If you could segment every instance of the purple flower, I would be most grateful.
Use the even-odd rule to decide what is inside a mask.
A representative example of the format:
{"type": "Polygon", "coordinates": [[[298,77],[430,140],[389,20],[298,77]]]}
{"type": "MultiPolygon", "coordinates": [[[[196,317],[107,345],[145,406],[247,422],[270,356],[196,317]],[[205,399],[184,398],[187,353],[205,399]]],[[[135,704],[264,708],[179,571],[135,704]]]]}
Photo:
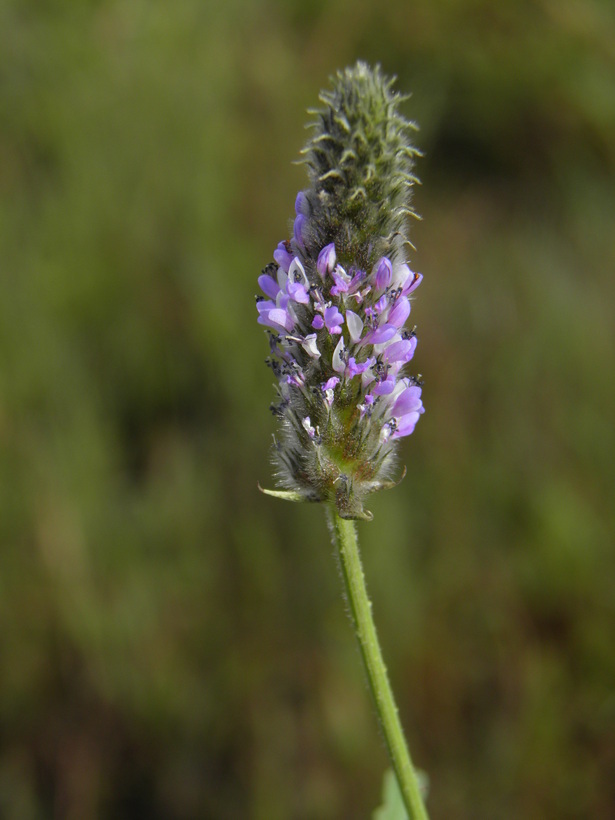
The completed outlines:
{"type": "Polygon", "coordinates": [[[277,280],[268,274],[264,274],[258,277],[258,283],[260,288],[266,295],[275,300],[280,290],[277,280]]]}
{"type": "Polygon", "coordinates": [[[368,344],[375,345],[382,344],[390,340],[396,335],[398,328],[393,324],[387,323],[368,334],[363,341],[368,344]]]}
{"type": "Polygon", "coordinates": [[[331,334],[339,335],[343,332],[341,326],[344,322],[344,316],[340,312],[336,306],[330,306],[325,309],[324,316],[324,321],[327,328],[331,334]]]}
{"type": "Polygon", "coordinates": [[[352,276],[348,289],[350,293],[353,293],[365,279],[367,274],[362,270],[356,270],[352,276]]]}
{"type": "Polygon", "coordinates": [[[299,259],[295,257],[290,266],[288,273],[288,281],[286,285],[286,292],[290,298],[299,303],[304,304],[308,304],[310,300],[308,295],[309,281],[307,277],[303,266],[299,259]]]}
{"type": "Polygon", "coordinates": [[[396,428],[391,437],[393,439],[400,438],[409,435],[413,432],[416,425],[423,410],[423,407],[420,412],[412,412],[401,417],[397,423],[396,428]]]}
{"type": "Polygon", "coordinates": [[[337,265],[332,274],[335,284],[330,291],[331,296],[338,296],[339,294],[348,292],[350,282],[350,278],[341,266],[337,265]]]}
{"type": "Polygon", "coordinates": [[[289,310],[279,307],[278,308],[274,302],[262,301],[256,304],[259,312],[258,323],[271,327],[278,331],[282,330],[290,333],[296,325],[293,317],[289,310]]]}
{"type": "Polygon", "coordinates": [[[414,291],[421,283],[423,279],[423,275],[419,273],[412,273],[412,279],[408,279],[405,284],[402,291],[404,295],[408,295],[414,291]]]}
{"type": "Polygon", "coordinates": [[[309,204],[305,192],[301,191],[296,195],[295,206],[295,212],[297,216],[301,214],[306,215],[309,213],[309,204]]]}
{"type": "Polygon", "coordinates": [[[332,377],[327,380],[327,382],[321,385],[321,389],[324,394],[326,403],[329,409],[332,407],[334,400],[334,390],[337,385],[341,380],[337,377],[332,377]]]}
{"type": "Polygon", "coordinates": [[[398,328],[402,327],[410,313],[410,301],[404,296],[400,296],[396,301],[390,310],[387,319],[388,323],[398,328]]]}
{"type": "Polygon", "coordinates": [[[348,364],[346,370],[347,376],[352,379],[354,376],[362,374],[375,364],[375,358],[368,358],[365,362],[357,363],[355,357],[349,357],[348,364]]]}
{"type": "Polygon", "coordinates": [[[322,387],[323,391],[335,389],[334,388],[339,384],[340,380],[337,376],[328,379],[326,383],[322,387]]]}
{"type": "Polygon", "coordinates": [[[323,329],[325,323],[322,315],[317,313],[314,317],[310,325],[317,330],[323,329]]]}
{"type": "Polygon", "coordinates": [[[375,274],[374,276],[375,288],[380,291],[385,290],[391,283],[393,270],[391,262],[387,257],[382,257],[375,267],[375,274]]]}
{"type": "Polygon", "coordinates": [[[394,270],[392,284],[395,289],[400,288],[403,295],[406,296],[413,292],[421,283],[423,278],[422,274],[412,272],[407,264],[404,263],[394,270]]]}
{"type": "MultiPolygon", "coordinates": [[[[400,438],[411,434],[420,416],[424,411],[421,398],[421,389],[418,385],[410,383],[398,396],[393,406],[391,413],[393,417],[391,424],[392,432],[391,438],[394,439],[400,438]]],[[[404,380],[407,384],[409,380],[404,380]]]]}
{"type": "Polygon", "coordinates": [[[289,281],[287,285],[287,292],[291,299],[302,304],[308,304],[310,300],[308,293],[304,285],[299,282],[291,282],[289,281]]]}
{"type": "Polygon", "coordinates": [[[377,383],[375,387],[371,391],[373,395],[380,396],[388,395],[392,393],[395,387],[395,376],[390,375],[383,380],[377,383]]]}
{"type": "Polygon", "coordinates": [[[334,243],[330,243],[323,248],[318,255],[317,266],[318,272],[323,280],[323,282],[327,274],[331,274],[335,268],[336,264],[336,252],[334,243]]]}
{"type": "Polygon", "coordinates": [[[410,385],[403,390],[398,397],[392,409],[392,415],[396,417],[400,417],[412,412],[419,412],[422,406],[421,395],[421,388],[417,385],[410,385]]]}
{"type": "Polygon", "coordinates": [[[385,311],[388,306],[388,298],[386,295],[382,295],[379,300],[375,303],[374,308],[375,313],[379,315],[385,311]]]}
{"type": "Polygon", "coordinates": [[[287,247],[287,243],[281,241],[272,255],[277,264],[281,267],[283,271],[287,273],[292,262],[293,258],[293,254],[287,247]]]}
{"type": "Polygon", "coordinates": [[[387,346],[383,354],[384,361],[391,363],[396,362],[407,363],[412,357],[416,348],[417,342],[416,337],[414,336],[408,339],[402,339],[387,346]]]}
{"type": "Polygon", "coordinates": [[[301,213],[295,217],[293,229],[294,233],[294,238],[296,242],[301,248],[305,248],[305,238],[304,233],[306,229],[308,221],[307,217],[301,213]]]}
{"type": "Polygon", "coordinates": [[[301,372],[295,372],[287,374],[284,380],[285,383],[296,387],[301,387],[305,385],[305,380],[301,372]]]}

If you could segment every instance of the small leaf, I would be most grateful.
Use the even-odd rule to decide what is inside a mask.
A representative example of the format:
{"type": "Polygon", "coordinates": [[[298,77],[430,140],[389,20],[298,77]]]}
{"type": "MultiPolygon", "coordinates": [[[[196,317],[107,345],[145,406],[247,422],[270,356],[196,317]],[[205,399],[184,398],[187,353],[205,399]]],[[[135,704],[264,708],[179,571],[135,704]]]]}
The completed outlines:
{"type": "Polygon", "coordinates": [[[407,470],[405,465],[404,465],[402,473],[399,479],[395,480],[386,481],[378,482],[377,487],[375,484],[374,489],[391,489],[399,485],[403,480],[407,474],[407,470]]]}
{"type": "Polygon", "coordinates": [[[340,517],[347,520],[361,520],[369,522],[373,521],[373,513],[368,510],[362,509],[357,511],[339,511],[340,517]]]}
{"type": "Polygon", "coordinates": [[[303,502],[307,500],[302,494],[294,491],[271,490],[263,488],[257,482],[258,489],[263,493],[270,496],[293,502],[303,502]]]}
{"type": "Polygon", "coordinates": [[[408,816],[404,804],[397,780],[393,771],[389,768],[385,773],[383,780],[383,788],[382,793],[383,803],[373,814],[373,820],[408,820],[408,816]]]}

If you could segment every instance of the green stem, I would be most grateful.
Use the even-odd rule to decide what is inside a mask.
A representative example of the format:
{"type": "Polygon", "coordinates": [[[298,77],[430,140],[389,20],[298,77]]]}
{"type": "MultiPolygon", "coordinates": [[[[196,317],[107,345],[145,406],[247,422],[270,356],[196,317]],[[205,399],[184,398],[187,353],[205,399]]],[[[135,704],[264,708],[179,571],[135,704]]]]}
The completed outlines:
{"type": "Polygon", "coordinates": [[[328,511],[330,527],[339,557],[352,617],[381,727],[390,758],[410,820],[427,820],[427,815],[419,789],[418,779],[410,757],[383,659],[371,611],[371,603],[368,597],[359,551],[354,521],[342,519],[334,508],[330,507],[328,511]]]}

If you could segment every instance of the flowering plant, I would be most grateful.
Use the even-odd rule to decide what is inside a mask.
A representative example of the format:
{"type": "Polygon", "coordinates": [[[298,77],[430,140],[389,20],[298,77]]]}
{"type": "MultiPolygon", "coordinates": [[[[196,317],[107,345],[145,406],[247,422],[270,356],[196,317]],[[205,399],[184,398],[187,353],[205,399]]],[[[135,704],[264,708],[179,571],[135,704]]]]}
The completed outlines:
{"type": "Polygon", "coordinates": [[[271,408],[281,421],[281,434],[274,451],[279,485],[300,499],[334,503],[342,518],[370,518],[363,506],[364,495],[391,484],[396,440],[412,433],[423,409],[419,379],[404,374],[404,366],[412,359],[418,342],[414,330],[404,327],[411,310],[410,299],[423,277],[411,271],[405,260],[409,206],[415,151],[407,137],[413,127],[396,111],[401,97],[390,89],[393,82],[360,63],[338,74],[332,91],[320,95],[325,107],[315,110],[314,133],[303,152],[311,184],[296,197],[292,237],[280,243],[258,281],[264,296],[257,297],[258,322],[268,328],[271,357],[267,360],[277,379],[278,400],[271,408]]]}
{"type": "MultiPolygon", "coordinates": [[[[397,780],[399,798],[412,818],[426,818],[418,780],[409,755],[378,642],[361,565],[353,519],[372,519],[363,502],[366,494],[394,484],[392,478],[397,440],[412,433],[423,410],[420,380],[403,372],[418,345],[415,330],[404,327],[411,311],[410,299],[423,277],[411,271],[406,261],[407,230],[415,151],[408,138],[413,128],[398,112],[401,97],[392,90],[392,81],[360,62],[335,76],[332,90],[321,94],[322,108],[314,110],[314,132],[303,153],[311,185],[297,195],[292,237],[280,243],[258,280],[263,296],[257,296],[258,322],[267,328],[271,356],[266,360],[277,379],[277,400],[271,408],[280,421],[280,435],[273,448],[280,490],[265,490],[268,494],[297,501],[305,500],[325,503],[354,624],[395,777],[386,779],[386,793],[397,780]]],[[[378,817],[402,816],[385,805],[378,817]]]]}

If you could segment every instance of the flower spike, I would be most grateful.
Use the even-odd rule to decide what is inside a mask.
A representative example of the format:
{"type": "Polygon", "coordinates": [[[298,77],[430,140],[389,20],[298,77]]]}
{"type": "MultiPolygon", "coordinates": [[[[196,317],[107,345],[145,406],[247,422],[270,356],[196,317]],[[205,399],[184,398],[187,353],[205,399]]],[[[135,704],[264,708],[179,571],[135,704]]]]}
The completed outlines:
{"type": "Polygon", "coordinates": [[[403,327],[410,313],[410,296],[423,279],[407,265],[407,216],[414,213],[410,206],[414,159],[418,153],[409,140],[414,127],[397,110],[403,98],[392,90],[393,81],[360,62],[334,76],[331,89],[320,94],[322,106],[314,111],[313,134],[303,152],[310,185],[296,196],[292,236],[279,243],[258,281],[263,296],[257,297],[258,322],[268,328],[272,358],[267,361],[277,378],[278,402],[271,408],[282,426],[273,453],[279,490],[263,491],[280,498],[333,503],[342,518],[371,520],[371,514],[362,507],[366,494],[391,485],[398,439],[411,434],[423,410],[420,383],[402,372],[414,354],[417,342],[414,332],[403,327]]]}

